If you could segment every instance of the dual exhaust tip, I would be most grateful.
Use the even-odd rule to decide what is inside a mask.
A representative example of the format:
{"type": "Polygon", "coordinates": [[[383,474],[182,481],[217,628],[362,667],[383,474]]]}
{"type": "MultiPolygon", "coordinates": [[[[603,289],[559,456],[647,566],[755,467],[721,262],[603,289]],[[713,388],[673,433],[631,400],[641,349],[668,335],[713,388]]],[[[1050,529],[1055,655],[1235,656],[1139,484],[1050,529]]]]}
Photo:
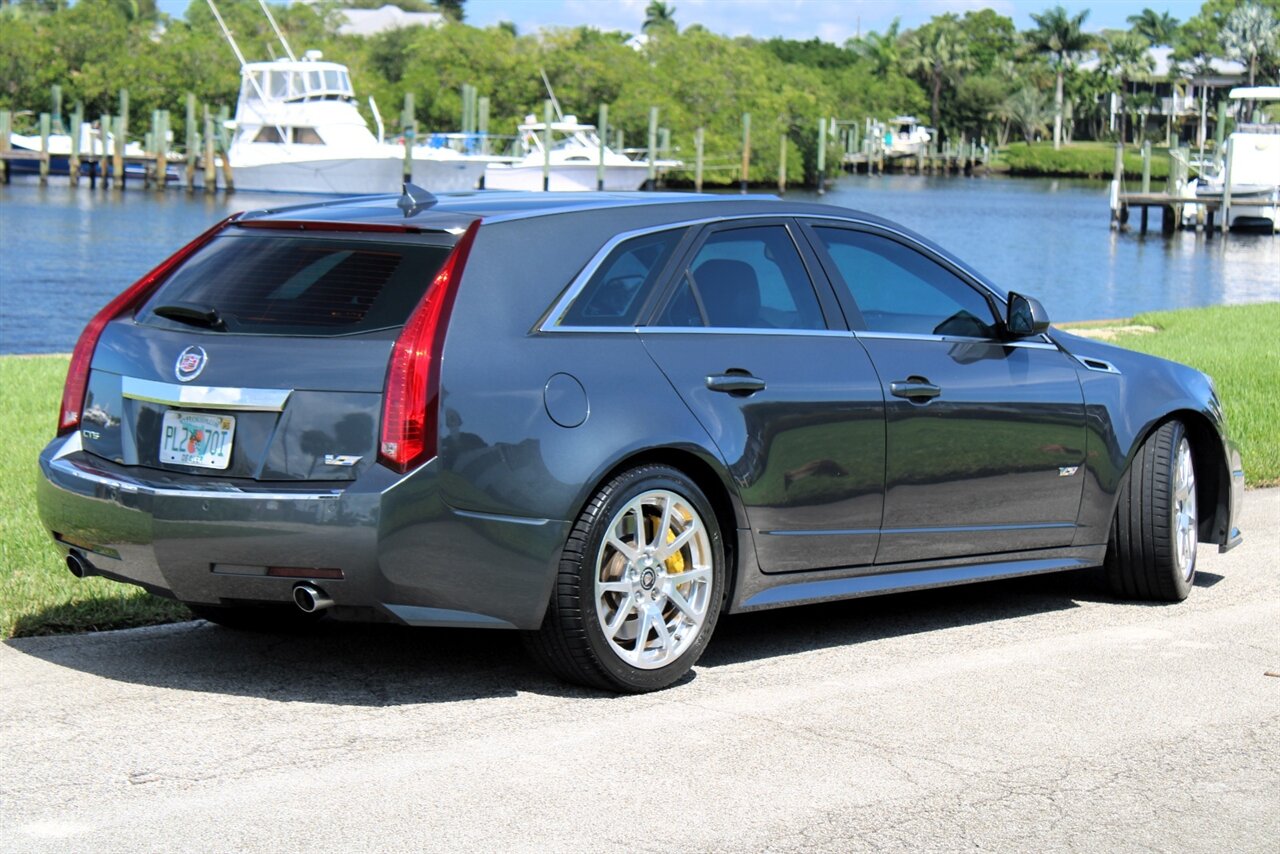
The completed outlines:
{"type": "MultiPolygon", "coordinates": [[[[334,600],[319,588],[308,583],[299,583],[293,589],[293,601],[301,611],[309,614],[322,611],[334,606],[334,600]]],[[[72,575],[79,579],[98,574],[84,554],[72,549],[64,561],[72,575]]]]}

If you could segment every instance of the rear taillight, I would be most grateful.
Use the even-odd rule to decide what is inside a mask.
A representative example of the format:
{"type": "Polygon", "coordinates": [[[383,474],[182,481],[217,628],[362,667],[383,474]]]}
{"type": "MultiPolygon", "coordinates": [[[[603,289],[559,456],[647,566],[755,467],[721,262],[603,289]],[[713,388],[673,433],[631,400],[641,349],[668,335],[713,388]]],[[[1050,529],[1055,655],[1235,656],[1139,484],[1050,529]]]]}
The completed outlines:
{"type": "Polygon", "coordinates": [[[218,223],[172,255],[110,302],[93,317],[82,332],[73,351],[64,388],[58,424],[58,435],[62,435],[78,427],[80,423],[90,368],[99,338],[107,323],[140,307],[171,272],[237,217],[238,213],[218,223]]]}
{"type": "Polygon", "coordinates": [[[398,472],[403,472],[436,454],[439,400],[439,369],[447,325],[461,275],[480,224],[477,219],[471,224],[455,246],[405,325],[392,350],[385,389],[378,459],[380,463],[398,472]]]}

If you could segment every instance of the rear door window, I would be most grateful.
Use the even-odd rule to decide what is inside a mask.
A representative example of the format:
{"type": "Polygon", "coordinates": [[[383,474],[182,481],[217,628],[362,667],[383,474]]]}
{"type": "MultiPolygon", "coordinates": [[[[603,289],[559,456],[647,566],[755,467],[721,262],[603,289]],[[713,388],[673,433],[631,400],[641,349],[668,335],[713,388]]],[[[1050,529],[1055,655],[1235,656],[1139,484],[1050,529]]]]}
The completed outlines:
{"type": "Polygon", "coordinates": [[[219,322],[210,328],[231,333],[281,334],[323,336],[359,333],[403,325],[451,251],[450,245],[426,245],[420,242],[386,242],[348,237],[334,238],[273,235],[227,235],[212,241],[172,274],[137,316],[140,323],[177,328],[191,326],[165,316],[168,307],[178,305],[214,311],[219,322]]]}
{"type": "Polygon", "coordinates": [[[698,250],[657,322],[657,326],[805,330],[826,328],[824,317],[808,273],[787,229],[779,224],[714,231],[698,250]]]}

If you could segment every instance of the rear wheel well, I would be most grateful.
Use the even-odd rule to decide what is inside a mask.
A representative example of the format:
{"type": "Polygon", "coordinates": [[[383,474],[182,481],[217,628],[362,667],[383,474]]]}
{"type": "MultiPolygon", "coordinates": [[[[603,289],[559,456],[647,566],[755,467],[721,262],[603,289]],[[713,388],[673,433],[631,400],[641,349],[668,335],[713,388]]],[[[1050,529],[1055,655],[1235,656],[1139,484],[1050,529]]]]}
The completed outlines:
{"type": "Polygon", "coordinates": [[[1229,518],[1230,476],[1229,465],[1221,450],[1221,441],[1214,426],[1206,416],[1193,410],[1179,410],[1170,413],[1153,424],[1135,445],[1135,449],[1145,442],[1166,423],[1176,420],[1183,424],[1189,441],[1196,479],[1198,538],[1201,542],[1224,543],[1229,518]]]}
{"type": "Polygon", "coordinates": [[[640,452],[622,460],[606,473],[592,488],[589,494],[593,495],[620,473],[647,464],[660,464],[672,467],[688,476],[702,491],[712,505],[721,533],[726,562],[726,587],[730,595],[724,599],[727,608],[737,581],[739,560],[737,536],[738,525],[734,502],[723,480],[712,466],[695,454],[677,448],[658,448],[640,452]]]}

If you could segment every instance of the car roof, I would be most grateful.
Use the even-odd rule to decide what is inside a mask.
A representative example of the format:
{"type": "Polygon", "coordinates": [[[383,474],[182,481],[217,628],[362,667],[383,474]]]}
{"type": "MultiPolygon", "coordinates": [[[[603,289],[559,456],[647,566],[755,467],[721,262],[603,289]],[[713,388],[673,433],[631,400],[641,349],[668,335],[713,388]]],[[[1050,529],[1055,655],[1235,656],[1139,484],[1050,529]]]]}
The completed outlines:
{"type": "Polygon", "coordinates": [[[740,195],[670,192],[536,192],[479,190],[435,195],[433,203],[417,205],[407,211],[397,205],[403,196],[389,195],[343,197],[331,201],[249,211],[241,219],[411,226],[425,230],[453,230],[479,218],[491,223],[570,213],[641,207],[671,207],[673,219],[776,213],[780,216],[811,214],[831,215],[893,226],[889,222],[871,214],[833,206],[783,200],[776,196],[763,194],[740,195]]]}
{"type": "Polygon", "coordinates": [[[890,220],[868,212],[826,204],[784,199],[769,194],[722,194],[677,192],[556,192],[480,190],[426,195],[435,201],[400,206],[401,200],[422,199],[423,191],[413,187],[414,196],[402,195],[348,196],[329,201],[244,212],[239,221],[275,221],[359,226],[404,227],[409,230],[460,233],[477,219],[483,219],[485,225],[558,215],[645,208],[653,212],[655,220],[682,222],[760,215],[829,217],[874,225],[899,233],[945,257],[1003,298],[1005,292],[975,269],[929,239],[890,220]]]}

